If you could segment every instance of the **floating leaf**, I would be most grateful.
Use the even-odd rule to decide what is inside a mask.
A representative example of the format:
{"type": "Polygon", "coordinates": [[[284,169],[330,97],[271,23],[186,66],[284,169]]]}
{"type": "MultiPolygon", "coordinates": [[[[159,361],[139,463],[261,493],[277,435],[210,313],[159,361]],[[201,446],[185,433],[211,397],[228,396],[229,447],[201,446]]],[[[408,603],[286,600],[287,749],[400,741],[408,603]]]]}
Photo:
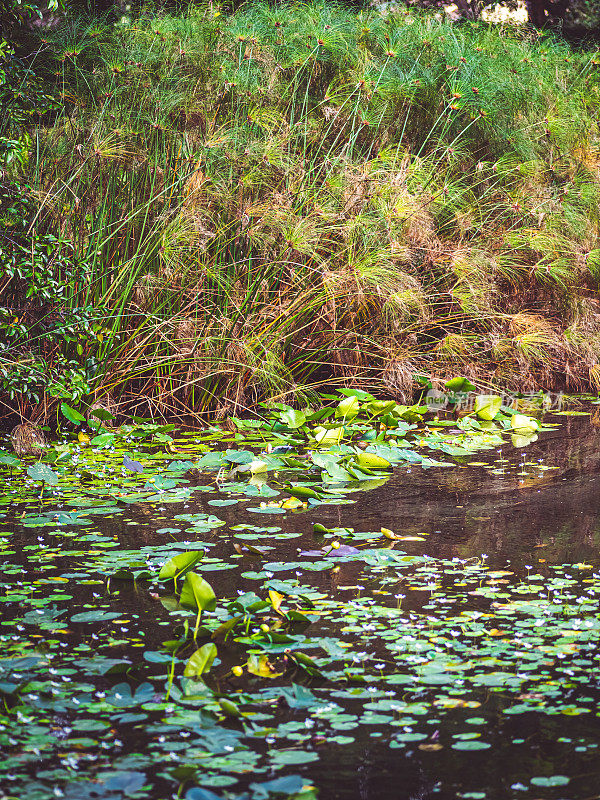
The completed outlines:
{"type": "Polygon", "coordinates": [[[464,741],[459,741],[452,744],[452,749],[464,751],[472,751],[479,750],[488,749],[492,746],[490,744],[482,741],[476,740],[468,740],[464,741]]]}
{"type": "Polygon", "coordinates": [[[279,413],[279,420],[289,427],[295,429],[299,428],[306,423],[306,415],[304,411],[291,408],[289,408],[279,413]]]}
{"type": "Polygon", "coordinates": [[[58,482],[58,476],[46,463],[38,462],[32,465],[27,468],[27,475],[33,480],[37,482],[42,482],[49,485],[56,485],[58,482]]]}
{"type": "Polygon", "coordinates": [[[128,707],[138,705],[149,701],[154,695],[154,688],[150,683],[146,682],[140,685],[133,694],[131,687],[126,683],[117,684],[107,695],[105,699],[107,703],[121,707],[128,707]]]}
{"type": "Polygon", "coordinates": [[[71,618],[71,622],[100,622],[107,621],[118,618],[121,614],[114,612],[110,612],[98,609],[90,611],[74,614],[71,618]]]}
{"type": "Polygon", "coordinates": [[[8,466],[15,467],[21,465],[21,460],[11,454],[4,452],[0,452],[0,463],[8,466]]]}
{"type": "Polygon", "coordinates": [[[259,677],[268,678],[275,678],[279,677],[284,673],[279,673],[275,672],[266,655],[250,654],[247,663],[248,672],[259,677]]]}
{"type": "Polygon", "coordinates": [[[222,794],[217,794],[207,789],[199,787],[192,787],[185,795],[185,800],[223,800],[222,794]]]}
{"type": "Polygon", "coordinates": [[[282,687],[279,689],[280,695],[286,702],[289,707],[293,709],[302,708],[307,708],[311,706],[320,704],[318,699],[311,690],[301,685],[292,683],[291,687],[282,687]]]}
{"type": "Polygon", "coordinates": [[[536,786],[547,787],[553,787],[564,786],[570,783],[570,778],[563,775],[554,775],[549,777],[540,776],[531,778],[531,784],[536,786]]]}
{"type": "Polygon", "coordinates": [[[249,785],[253,793],[253,800],[266,800],[273,795],[284,795],[288,797],[294,796],[303,790],[304,785],[304,781],[299,775],[289,775],[261,783],[253,783],[249,785]]]}
{"type": "Polygon", "coordinates": [[[113,444],[117,438],[115,433],[108,432],[104,432],[93,437],[90,442],[93,446],[103,447],[109,445],[113,444]]]}

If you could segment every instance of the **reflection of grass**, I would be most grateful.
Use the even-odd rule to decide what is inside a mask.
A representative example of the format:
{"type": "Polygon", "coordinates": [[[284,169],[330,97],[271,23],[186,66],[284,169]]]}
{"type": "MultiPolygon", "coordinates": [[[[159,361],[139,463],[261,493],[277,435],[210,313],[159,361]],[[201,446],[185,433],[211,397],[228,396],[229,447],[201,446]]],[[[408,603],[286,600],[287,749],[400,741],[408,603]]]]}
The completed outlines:
{"type": "Polygon", "coordinates": [[[463,372],[498,385],[551,387],[566,375],[569,386],[596,385],[600,367],[600,325],[591,290],[598,286],[598,140],[594,118],[598,97],[597,69],[592,56],[521,31],[449,25],[423,16],[356,14],[330,6],[273,7],[256,2],[228,17],[192,9],[185,17],[160,16],[114,31],[76,20],[47,35],[65,111],[48,127],[38,130],[29,168],[47,219],[70,235],[90,264],[89,279],[79,295],[105,311],[107,329],[96,386],[123,398],[134,413],[243,408],[265,395],[308,394],[320,380],[377,382],[398,393],[410,388],[415,371],[441,377],[463,372]]]}

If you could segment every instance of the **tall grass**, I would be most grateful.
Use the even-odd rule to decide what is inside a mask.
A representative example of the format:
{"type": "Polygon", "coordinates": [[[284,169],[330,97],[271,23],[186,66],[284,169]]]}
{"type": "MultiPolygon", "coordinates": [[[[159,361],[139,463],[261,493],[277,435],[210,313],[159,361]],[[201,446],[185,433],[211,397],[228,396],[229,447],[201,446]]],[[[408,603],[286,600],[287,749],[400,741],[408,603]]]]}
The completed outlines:
{"type": "Polygon", "coordinates": [[[72,297],[92,303],[105,319],[106,332],[93,382],[96,397],[108,394],[140,415],[238,411],[268,397],[310,397],[316,386],[334,382],[378,386],[401,395],[410,391],[414,372],[442,379],[460,372],[483,384],[524,389],[600,386],[600,325],[596,297],[600,278],[598,113],[600,78],[596,56],[528,31],[479,25],[458,26],[413,14],[353,13],[330,4],[270,5],[256,1],[228,16],[213,6],[176,16],[143,14],[129,25],[109,26],[81,18],[42,34],[45,64],[64,103],[62,114],[35,131],[28,173],[41,203],[37,223],[57,228],[74,241],[90,272],[72,297]]]}

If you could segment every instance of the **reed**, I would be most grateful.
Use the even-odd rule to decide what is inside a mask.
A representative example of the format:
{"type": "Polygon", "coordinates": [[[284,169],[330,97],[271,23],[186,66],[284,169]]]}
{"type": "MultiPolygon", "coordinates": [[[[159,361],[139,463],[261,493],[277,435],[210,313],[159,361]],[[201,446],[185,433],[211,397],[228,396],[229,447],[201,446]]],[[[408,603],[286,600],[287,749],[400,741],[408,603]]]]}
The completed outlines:
{"type": "Polygon", "coordinates": [[[104,331],[89,380],[93,397],[107,395],[138,414],[164,417],[238,413],[268,398],[309,400],[318,388],[332,383],[370,386],[400,396],[411,393],[416,372],[440,381],[461,372],[485,387],[582,389],[597,385],[600,371],[600,319],[593,297],[600,281],[598,112],[600,77],[597,55],[527,30],[478,24],[456,26],[416,13],[355,13],[329,3],[271,5],[254,1],[228,15],[214,5],[175,15],[145,12],[126,25],[100,25],[97,19],[76,18],[42,35],[40,60],[63,104],[60,114],[32,131],[32,147],[25,173],[40,202],[34,225],[58,231],[73,242],[87,275],[69,291],[70,303],[94,306],[104,331]]]}

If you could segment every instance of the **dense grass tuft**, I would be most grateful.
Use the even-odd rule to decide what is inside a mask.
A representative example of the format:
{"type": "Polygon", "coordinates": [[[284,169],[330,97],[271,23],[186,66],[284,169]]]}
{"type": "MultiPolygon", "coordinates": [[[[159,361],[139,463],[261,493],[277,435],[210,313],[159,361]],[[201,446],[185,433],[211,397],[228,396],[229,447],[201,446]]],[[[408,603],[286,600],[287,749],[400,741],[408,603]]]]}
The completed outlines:
{"type": "Polygon", "coordinates": [[[142,16],[132,24],[110,28],[80,18],[44,35],[44,59],[64,103],[64,113],[35,131],[28,171],[42,206],[38,220],[70,237],[89,266],[89,280],[77,290],[103,314],[107,330],[93,382],[96,395],[111,394],[139,414],[239,410],[267,397],[307,397],[322,382],[380,385],[399,395],[410,392],[415,372],[440,380],[461,372],[482,385],[520,389],[600,387],[600,319],[596,294],[600,279],[600,153],[597,123],[600,77],[596,56],[528,31],[476,25],[457,26],[412,14],[355,13],[329,4],[272,5],[255,2],[231,15],[193,9],[185,16],[142,16]]]}

